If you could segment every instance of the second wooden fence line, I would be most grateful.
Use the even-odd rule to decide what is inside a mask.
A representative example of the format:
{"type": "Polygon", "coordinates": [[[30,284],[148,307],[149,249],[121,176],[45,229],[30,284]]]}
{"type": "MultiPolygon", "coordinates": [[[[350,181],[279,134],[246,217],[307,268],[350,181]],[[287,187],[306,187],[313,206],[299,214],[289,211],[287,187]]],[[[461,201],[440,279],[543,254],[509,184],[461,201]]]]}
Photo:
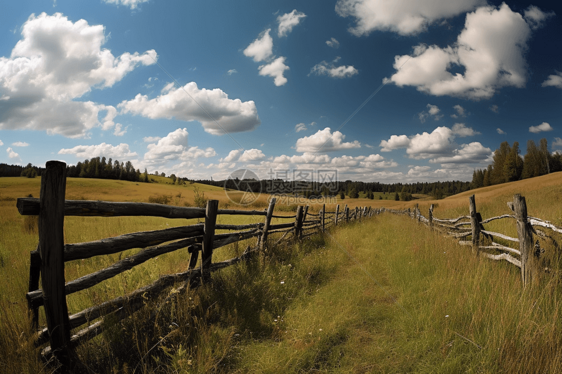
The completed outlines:
{"type": "Polygon", "coordinates": [[[429,206],[428,217],[422,216],[417,203],[414,209],[398,210],[382,209],[395,214],[404,214],[423,223],[432,228],[441,230],[457,239],[464,239],[471,237],[470,241],[460,240],[459,244],[472,247],[474,253],[493,260],[504,260],[520,268],[522,281],[524,286],[530,285],[534,278],[538,277],[538,273],[546,270],[540,268],[539,259],[543,250],[538,239],[549,240],[554,244],[555,248],[559,248],[557,240],[538,228],[546,228],[562,235],[562,228],[542,219],[528,216],[526,202],[523,196],[515,194],[513,200],[506,204],[513,213],[488,218],[483,220],[476,208],[475,195],[469,196],[469,215],[448,219],[439,219],[433,216],[434,205],[429,206]],[[499,219],[514,219],[516,224],[518,237],[514,238],[501,233],[485,230],[483,225],[499,219]],[[497,239],[513,243],[518,243],[518,248],[509,247],[506,243],[499,243],[497,239]],[[488,253],[489,250],[500,252],[499,254],[488,253]],[[461,228],[469,226],[465,230],[461,228]]]}

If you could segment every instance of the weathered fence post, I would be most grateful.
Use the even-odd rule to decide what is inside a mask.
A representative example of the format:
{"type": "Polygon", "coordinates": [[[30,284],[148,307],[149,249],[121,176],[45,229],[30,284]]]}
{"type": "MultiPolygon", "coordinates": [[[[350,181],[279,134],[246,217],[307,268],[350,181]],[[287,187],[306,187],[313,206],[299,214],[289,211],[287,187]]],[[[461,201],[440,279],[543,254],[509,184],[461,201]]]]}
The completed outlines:
{"type": "Polygon", "coordinates": [[[261,249],[262,251],[266,249],[267,243],[268,232],[273,213],[276,201],[276,198],[271,198],[268,208],[263,228],[263,232],[261,238],[261,249]]]}
{"type": "Polygon", "coordinates": [[[44,308],[50,340],[51,350],[64,368],[69,368],[75,356],[70,345],[70,328],[65,289],[64,264],[64,215],[66,176],[66,163],[49,160],[46,164],[46,170],[41,177],[40,202],[40,208],[38,225],[39,233],[39,251],[41,259],[41,280],[43,291],[44,308]]]}
{"type": "Polygon", "coordinates": [[[349,223],[349,208],[346,203],[344,211],[345,215],[345,219],[346,223],[349,223]]]}
{"type": "Polygon", "coordinates": [[[339,204],[337,204],[336,207],[335,215],[334,226],[337,226],[338,222],[339,210],[339,204]]]}
{"type": "Polygon", "coordinates": [[[471,223],[472,233],[472,243],[473,253],[479,255],[480,233],[480,224],[476,208],[475,199],[475,194],[469,197],[471,223]]]}
{"type": "Polygon", "coordinates": [[[526,202],[525,198],[519,194],[515,194],[513,202],[508,204],[514,213],[517,221],[517,229],[521,255],[521,272],[523,285],[525,287],[531,284],[538,274],[538,258],[533,253],[533,239],[532,228],[528,220],[526,202]]]}
{"type": "Polygon", "coordinates": [[[416,204],[414,208],[413,215],[413,217],[416,221],[418,218],[418,204],[416,204]]]}
{"type": "MultiPolygon", "coordinates": [[[[35,291],[39,289],[39,285],[41,266],[40,248],[38,244],[36,251],[30,251],[30,265],[29,288],[29,292],[35,291]]],[[[33,332],[37,331],[38,327],[38,308],[33,306],[31,300],[28,300],[28,308],[31,313],[31,327],[33,332]]]]}
{"type": "Polygon", "coordinates": [[[209,268],[212,263],[213,244],[215,232],[216,221],[219,201],[217,200],[208,200],[206,208],[206,213],[204,225],[204,234],[202,246],[201,273],[202,283],[210,279],[210,275],[209,268]]]}
{"type": "Polygon", "coordinates": [[[434,204],[431,204],[429,210],[428,216],[429,224],[430,227],[433,228],[433,214],[434,204]]]}
{"type": "Polygon", "coordinates": [[[295,240],[298,240],[302,238],[302,234],[303,216],[303,208],[302,206],[298,206],[297,211],[295,222],[295,240]]]}
{"type": "Polygon", "coordinates": [[[325,224],[326,210],[326,206],[324,203],[321,213],[321,229],[323,233],[325,230],[325,224]]]}
{"type": "Polygon", "coordinates": [[[358,220],[359,216],[359,209],[357,206],[355,209],[355,214],[354,219],[357,220],[358,220]]]}

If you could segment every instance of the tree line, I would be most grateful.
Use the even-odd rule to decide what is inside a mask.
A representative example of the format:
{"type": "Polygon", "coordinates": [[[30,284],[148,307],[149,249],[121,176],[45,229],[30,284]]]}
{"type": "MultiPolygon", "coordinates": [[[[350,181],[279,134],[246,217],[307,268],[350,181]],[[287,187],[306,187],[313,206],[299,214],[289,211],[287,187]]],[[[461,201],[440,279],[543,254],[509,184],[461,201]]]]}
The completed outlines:
{"type": "Polygon", "coordinates": [[[527,152],[523,158],[520,154],[519,144],[516,140],[511,147],[507,141],[502,143],[498,149],[494,152],[493,161],[487,168],[475,170],[473,174],[472,187],[477,188],[535,177],[558,171],[562,171],[562,154],[556,153],[553,154],[548,151],[548,141],[544,138],[540,140],[538,147],[534,140],[528,140],[527,145],[527,152]]]}

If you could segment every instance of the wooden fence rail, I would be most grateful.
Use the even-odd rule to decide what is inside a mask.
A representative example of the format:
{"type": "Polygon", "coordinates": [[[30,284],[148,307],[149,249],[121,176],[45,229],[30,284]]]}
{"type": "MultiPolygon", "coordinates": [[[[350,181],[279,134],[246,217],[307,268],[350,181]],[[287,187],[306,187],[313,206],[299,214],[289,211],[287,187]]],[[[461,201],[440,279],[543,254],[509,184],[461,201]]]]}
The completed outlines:
{"type": "Polygon", "coordinates": [[[412,213],[410,209],[402,210],[382,209],[393,214],[405,214],[424,223],[431,228],[443,231],[448,235],[457,239],[462,239],[471,237],[471,241],[459,241],[461,245],[471,246],[475,254],[489,259],[506,261],[520,268],[523,286],[527,287],[542,270],[539,265],[539,258],[542,252],[539,241],[533,235],[541,239],[549,239],[556,248],[560,248],[558,242],[551,236],[536,228],[546,228],[558,233],[562,233],[562,228],[542,219],[528,216],[525,198],[517,193],[512,201],[507,203],[512,213],[488,218],[483,220],[476,208],[475,195],[469,197],[469,215],[450,219],[441,219],[434,217],[434,205],[429,206],[429,218],[424,217],[416,206],[412,213]],[[515,219],[518,237],[514,238],[504,234],[484,229],[484,224],[501,219],[515,219]],[[518,244],[518,248],[512,248],[502,243],[497,243],[497,239],[518,244]],[[470,230],[461,231],[463,226],[470,226],[470,230]],[[488,253],[483,250],[491,250],[497,253],[488,253]]]}
{"type": "Polygon", "coordinates": [[[345,222],[381,212],[367,207],[350,212],[347,204],[341,212],[338,205],[333,213],[326,211],[325,204],[318,214],[308,213],[308,206],[299,206],[295,215],[273,215],[276,201],[274,197],[265,211],[251,211],[218,209],[218,200],[209,200],[206,208],[188,208],[144,203],[65,200],[66,166],[63,162],[48,161],[41,182],[41,198],[21,198],[16,201],[20,215],[39,215],[39,243],[37,249],[31,252],[29,290],[26,295],[32,316],[32,329],[39,331],[34,343],[38,348],[48,344],[42,351],[43,355],[54,355],[63,368],[71,368],[78,360],[74,352],[75,347],[103,332],[103,319],[110,315],[113,320],[120,320],[131,315],[144,306],[146,297],[155,297],[174,284],[182,281],[184,287],[210,281],[211,273],[248,259],[251,253],[267,250],[269,235],[282,234],[276,245],[292,233],[294,240],[299,240],[345,222]],[[191,257],[186,272],[162,276],[158,280],[131,293],[91,307],[69,316],[66,296],[89,288],[158,256],[185,248],[191,257]],[[103,217],[132,216],[150,216],[174,219],[204,219],[203,223],[160,230],[131,233],[110,238],[75,244],[64,244],[64,216],[99,216],[103,217]],[[141,250],[105,268],[71,281],[65,282],[64,270],[65,262],[118,253],[136,248],[141,250]],[[259,238],[253,249],[250,245],[243,254],[232,259],[216,263],[212,261],[213,251],[229,244],[254,238],[259,238]],[[264,216],[264,221],[259,223],[236,225],[217,224],[217,215],[245,215],[264,216]],[[38,327],[38,309],[44,307],[47,326],[43,328],[38,327]],[[272,218],[294,220],[286,223],[271,223],[272,218]],[[70,331],[85,324],[89,325],[72,336],[70,331]],[[237,230],[234,232],[217,234],[215,230],[237,230]]]}

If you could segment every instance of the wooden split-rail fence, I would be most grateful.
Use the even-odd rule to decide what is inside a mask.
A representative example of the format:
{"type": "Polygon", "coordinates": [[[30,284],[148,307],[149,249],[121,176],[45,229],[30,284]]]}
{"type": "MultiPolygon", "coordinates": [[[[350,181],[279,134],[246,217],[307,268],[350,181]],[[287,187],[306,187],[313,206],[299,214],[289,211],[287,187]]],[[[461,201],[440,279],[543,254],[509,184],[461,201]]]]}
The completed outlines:
{"type": "Polygon", "coordinates": [[[432,228],[441,230],[456,239],[465,239],[471,237],[470,241],[460,240],[459,244],[472,247],[474,254],[494,260],[501,260],[506,261],[520,268],[523,286],[527,286],[532,283],[534,278],[538,278],[540,272],[550,271],[540,266],[540,256],[544,252],[538,239],[550,241],[556,250],[560,248],[557,240],[554,236],[541,229],[548,229],[555,233],[562,234],[562,227],[557,226],[548,221],[528,216],[526,202],[523,196],[516,194],[512,201],[506,203],[512,213],[488,218],[483,220],[476,208],[475,195],[469,196],[469,215],[459,217],[451,219],[440,219],[433,216],[434,207],[433,203],[429,208],[427,217],[422,216],[417,203],[414,209],[399,210],[383,209],[391,213],[407,215],[432,228]],[[517,239],[501,233],[486,230],[483,225],[493,221],[507,219],[515,220],[517,231],[517,239]],[[508,243],[517,243],[517,248],[510,247],[508,243]]]}
{"type": "Polygon", "coordinates": [[[31,252],[28,304],[32,317],[32,327],[36,332],[35,347],[44,347],[41,352],[43,357],[55,357],[63,367],[72,367],[78,361],[73,349],[103,332],[103,319],[110,315],[113,321],[124,319],[143,307],[147,298],[155,298],[168,288],[180,282],[182,288],[190,287],[210,280],[211,273],[248,259],[250,254],[267,249],[269,234],[283,234],[274,245],[284,240],[300,240],[339,224],[371,216],[379,211],[366,207],[340,210],[338,205],[335,212],[327,212],[325,206],[317,213],[308,212],[308,206],[299,206],[294,216],[274,215],[275,198],[271,199],[266,211],[255,211],[218,209],[218,200],[209,200],[206,208],[179,207],[145,203],[65,200],[66,178],[66,163],[49,160],[42,176],[40,198],[18,198],[17,207],[20,214],[38,216],[39,242],[36,250],[31,252]],[[69,316],[66,296],[87,289],[160,255],[185,248],[190,254],[188,269],[184,272],[162,276],[158,280],[131,293],[91,307],[69,316]],[[85,243],[64,244],[64,216],[98,216],[105,217],[128,216],[150,216],[174,219],[204,219],[204,223],[153,231],[132,233],[85,243]],[[139,252],[117,262],[106,268],[69,282],[65,282],[64,269],[66,262],[117,253],[134,248],[143,248],[139,252]],[[249,245],[241,256],[224,261],[212,263],[213,251],[225,245],[257,237],[257,243],[253,246],[249,245]],[[224,225],[216,223],[218,215],[243,215],[264,216],[264,222],[244,225],[224,225]],[[39,307],[44,308],[47,326],[43,328],[38,327],[39,307]],[[272,224],[272,218],[292,220],[287,223],[272,224]],[[224,234],[215,234],[216,230],[243,230],[224,234]],[[70,331],[87,325],[73,335],[70,331]]]}

